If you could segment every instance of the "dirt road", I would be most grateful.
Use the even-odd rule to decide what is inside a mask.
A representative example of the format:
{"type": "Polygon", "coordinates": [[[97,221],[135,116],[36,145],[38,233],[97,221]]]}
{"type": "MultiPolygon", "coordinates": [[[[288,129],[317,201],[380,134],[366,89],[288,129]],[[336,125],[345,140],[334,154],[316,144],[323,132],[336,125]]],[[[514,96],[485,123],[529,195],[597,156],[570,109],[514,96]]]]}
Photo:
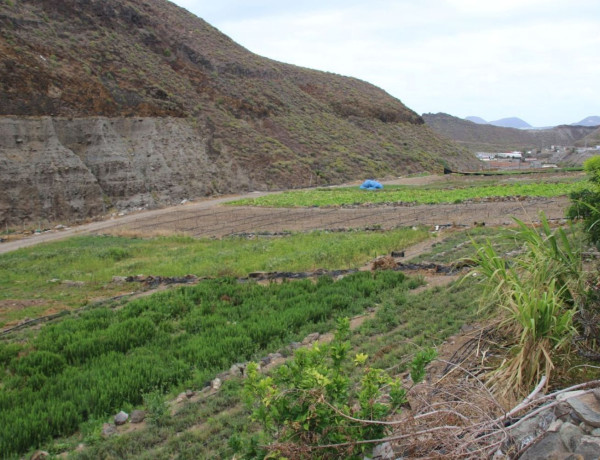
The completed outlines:
{"type": "MultiPolygon", "coordinates": [[[[77,235],[94,234],[112,234],[150,236],[178,233],[199,237],[221,237],[229,235],[265,232],[273,233],[289,231],[332,230],[359,228],[375,228],[388,229],[403,226],[423,225],[432,226],[472,226],[475,222],[490,225],[512,224],[511,215],[526,221],[536,221],[541,210],[551,219],[562,219],[569,200],[565,197],[547,199],[531,198],[518,201],[505,201],[436,205],[402,206],[385,205],[335,208],[309,208],[283,209],[222,206],[226,202],[247,197],[258,197],[272,192],[255,192],[244,196],[229,196],[193,202],[178,206],[132,214],[99,222],[94,222],[64,230],[56,230],[0,244],[0,254],[41,243],[59,240],[77,235]]],[[[457,179],[449,176],[424,176],[426,177],[397,179],[386,183],[418,185],[457,179]]]]}

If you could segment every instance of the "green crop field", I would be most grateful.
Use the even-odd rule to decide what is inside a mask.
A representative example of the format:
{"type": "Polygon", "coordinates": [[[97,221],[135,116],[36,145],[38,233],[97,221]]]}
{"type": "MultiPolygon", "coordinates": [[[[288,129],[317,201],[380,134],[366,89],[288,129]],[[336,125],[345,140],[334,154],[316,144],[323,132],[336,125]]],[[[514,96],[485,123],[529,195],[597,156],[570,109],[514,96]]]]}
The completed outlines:
{"type": "Polygon", "coordinates": [[[371,191],[361,190],[357,187],[324,188],[305,190],[291,191],[260,197],[235,201],[227,204],[238,206],[295,207],[360,205],[370,203],[376,204],[393,203],[428,204],[458,203],[470,200],[485,199],[495,197],[550,197],[566,195],[573,191],[581,189],[584,185],[584,181],[573,181],[572,177],[562,181],[538,183],[531,182],[488,185],[492,180],[485,181],[481,184],[470,186],[456,186],[445,188],[440,187],[404,186],[386,186],[383,190],[371,191]]]}
{"type": "Polygon", "coordinates": [[[165,392],[183,384],[199,389],[218,372],[229,368],[233,363],[259,357],[309,333],[332,330],[332,318],[356,314],[379,303],[384,295],[418,285],[398,272],[358,272],[335,282],[329,277],[322,277],[315,283],[309,280],[263,286],[253,283],[241,284],[230,278],[209,280],[192,287],[181,288],[131,302],[119,309],[101,307],[85,311],[44,328],[27,342],[3,340],[0,344],[0,450],[4,455],[22,453],[55,437],[73,433],[81,423],[91,418],[100,418],[141,403],[143,394],[157,388],[165,392]]]}

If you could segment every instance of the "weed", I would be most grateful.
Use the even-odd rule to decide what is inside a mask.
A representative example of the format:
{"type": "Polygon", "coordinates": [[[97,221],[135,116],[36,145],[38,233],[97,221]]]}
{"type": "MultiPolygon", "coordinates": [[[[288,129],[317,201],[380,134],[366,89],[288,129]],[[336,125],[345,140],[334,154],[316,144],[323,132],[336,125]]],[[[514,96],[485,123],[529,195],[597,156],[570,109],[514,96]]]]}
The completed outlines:
{"type": "Polygon", "coordinates": [[[147,413],[146,420],[151,423],[159,426],[164,424],[166,415],[168,415],[168,408],[162,391],[160,388],[156,388],[143,395],[143,400],[147,413]]]}
{"type": "Polygon", "coordinates": [[[527,391],[545,374],[549,382],[555,367],[554,360],[566,356],[575,331],[573,317],[584,294],[583,287],[580,248],[573,236],[569,237],[563,229],[551,230],[547,221],[543,215],[540,229],[532,228],[517,220],[519,227],[512,237],[524,245],[525,251],[510,264],[496,252],[489,242],[477,247],[477,261],[485,280],[485,294],[483,299],[487,308],[500,305],[501,325],[507,336],[515,339],[510,340],[511,351],[510,356],[491,377],[492,386],[502,395],[512,398],[527,391]]]}

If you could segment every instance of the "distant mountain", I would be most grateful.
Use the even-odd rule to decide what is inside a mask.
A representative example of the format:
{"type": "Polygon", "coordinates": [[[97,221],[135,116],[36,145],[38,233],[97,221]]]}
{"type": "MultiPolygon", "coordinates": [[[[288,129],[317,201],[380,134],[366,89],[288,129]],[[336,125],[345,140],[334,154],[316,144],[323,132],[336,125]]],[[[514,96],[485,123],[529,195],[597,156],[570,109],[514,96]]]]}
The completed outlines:
{"type": "MultiPolygon", "coordinates": [[[[537,149],[554,145],[572,146],[582,139],[594,132],[596,128],[592,127],[564,125],[546,129],[520,129],[478,124],[443,113],[433,114],[429,113],[421,115],[427,125],[440,134],[449,138],[473,151],[502,152],[500,151],[537,149]]],[[[596,137],[589,137],[588,142],[590,146],[595,142],[596,137]]]]}
{"type": "Polygon", "coordinates": [[[600,116],[589,116],[576,123],[572,123],[571,125],[580,126],[600,126],[600,116]]]}
{"type": "Polygon", "coordinates": [[[532,126],[523,120],[519,118],[515,117],[508,117],[510,118],[505,118],[489,122],[489,124],[500,127],[512,128],[521,129],[528,128],[532,128],[532,126]]]}
{"type": "Polygon", "coordinates": [[[488,122],[482,118],[477,116],[467,116],[465,119],[465,120],[470,121],[477,124],[489,124],[489,122],[488,122]]]}

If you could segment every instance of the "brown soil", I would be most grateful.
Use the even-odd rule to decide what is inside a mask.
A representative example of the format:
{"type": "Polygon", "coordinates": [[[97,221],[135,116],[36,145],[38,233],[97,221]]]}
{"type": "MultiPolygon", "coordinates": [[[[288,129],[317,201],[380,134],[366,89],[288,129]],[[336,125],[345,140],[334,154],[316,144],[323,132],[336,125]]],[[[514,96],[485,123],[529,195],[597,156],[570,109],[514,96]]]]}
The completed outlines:
{"type": "MultiPolygon", "coordinates": [[[[110,233],[126,236],[152,237],[157,235],[184,234],[196,237],[221,237],[229,235],[263,232],[307,231],[316,230],[335,230],[374,227],[389,229],[402,226],[470,226],[476,222],[488,225],[512,224],[511,215],[527,222],[537,221],[539,212],[544,211],[549,219],[562,219],[569,201],[567,197],[548,198],[531,198],[518,200],[437,205],[397,206],[364,206],[353,208],[308,208],[286,209],[220,206],[224,203],[241,198],[262,196],[268,192],[256,192],[242,196],[229,196],[203,200],[157,210],[141,212],[107,220],[87,224],[65,230],[51,231],[14,241],[8,241],[0,244],[0,254],[44,242],[53,241],[77,235],[110,233]]],[[[460,181],[467,183],[486,179],[479,177],[458,178],[454,176],[433,176],[428,176],[396,179],[384,182],[388,184],[403,184],[420,185],[438,182],[460,181]]],[[[507,181],[516,180],[508,176],[507,181]]]]}

